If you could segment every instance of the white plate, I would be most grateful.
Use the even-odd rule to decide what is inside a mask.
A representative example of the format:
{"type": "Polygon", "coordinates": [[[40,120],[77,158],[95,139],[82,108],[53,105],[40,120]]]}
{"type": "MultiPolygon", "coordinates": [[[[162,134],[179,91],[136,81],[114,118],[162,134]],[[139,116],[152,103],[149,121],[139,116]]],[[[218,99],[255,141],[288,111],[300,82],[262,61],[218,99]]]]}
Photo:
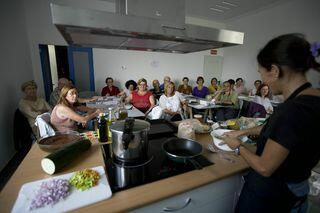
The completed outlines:
{"type": "MultiPolygon", "coordinates": [[[[234,150],[230,148],[227,144],[219,145],[219,144],[224,141],[223,140],[216,138],[215,135],[220,136],[222,136],[225,132],[229,132],[234,130],[222,129],[216,129],[218,130],[213,130],[211,133],[212,139],[213,137],[213,142],[216,147],[224,151],[228,151],[229,152],[234,150]]],[[[248,137],[246,136],[244,136],[240,138],[242,142],[244,142],[248,140],[248,137]]]]}
{"type": "Polygon", "coordinates": [[[99,184],[87,190],[83,191],[78,190],[72,186],[71,187],[70,195],[64,199],[53,205],[44,206],[44,207],[36,209],[30,211],[29,208],[31,202],[35,194],[39,187],[43,181],[47,181],[53,179],[69,179],[74,173],[70,173],[45,179],[32,182],[24,184],[21,188],[17,199],[11,212],[13,213],[28,212],[65,212],[73,210],[91,204],[110,198],[112,194],[104,169],[102,166],[91,168],[96,171],[100,174],[99,184]]]}

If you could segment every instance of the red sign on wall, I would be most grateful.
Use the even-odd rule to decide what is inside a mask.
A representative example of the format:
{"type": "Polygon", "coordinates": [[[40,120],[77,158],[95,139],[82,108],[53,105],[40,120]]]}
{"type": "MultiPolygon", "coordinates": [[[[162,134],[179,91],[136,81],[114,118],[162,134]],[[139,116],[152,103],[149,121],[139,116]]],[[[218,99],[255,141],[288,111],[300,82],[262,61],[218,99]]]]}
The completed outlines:
{"type": "Polygon", "coordinates": [[[218,50],[216,49],[211,49],[210,52],[211,55],[217,55],[218,54],[218,50]]]}

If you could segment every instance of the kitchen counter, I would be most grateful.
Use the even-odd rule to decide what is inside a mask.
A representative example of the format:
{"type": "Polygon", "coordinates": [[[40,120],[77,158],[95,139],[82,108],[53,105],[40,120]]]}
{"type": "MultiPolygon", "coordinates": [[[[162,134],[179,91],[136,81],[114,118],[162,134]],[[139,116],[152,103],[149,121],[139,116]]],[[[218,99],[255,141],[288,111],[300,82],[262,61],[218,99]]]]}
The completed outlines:
{"type": "MultiPolygon", "coordinates": [[[[202,144],[204,148],[203,155],[216,164],[204,168],[201,170],[195,170],[165,179],[136,187],[113,194],[111,198],[107,200],[93,204],[77,210],[77,212],[104,212],[108,211],[113,212],[120,212],[132,210],[173,196],[234,175],[243,172],[249,167],[242,157],[236,156],[232,153],[222,154],[208,152],[207,144],[212,142],[212,137],[208,134],[198,134],[196,140],[202,144]]],[[[25,183],[50,177],[41,169],[40,162],[42,158],[48,154],[40,149],[36,143],[32,148],[13,175],[0,194],[0,200],[1,212],[10,212],[18,195],[21,186],[25,183]]],[[[55,175],[58,175],[96,166],[104,165],[103,159],[99,145],[94,143],[90,149],[58,173],[55,175]]]]}

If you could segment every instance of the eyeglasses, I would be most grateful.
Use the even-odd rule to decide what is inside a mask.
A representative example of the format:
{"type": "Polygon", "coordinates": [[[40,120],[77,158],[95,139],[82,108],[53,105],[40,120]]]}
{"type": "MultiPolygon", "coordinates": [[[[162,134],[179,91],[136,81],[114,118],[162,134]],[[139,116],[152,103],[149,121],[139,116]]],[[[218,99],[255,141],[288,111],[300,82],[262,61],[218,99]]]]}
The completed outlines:
{"type": "Polygon", "coordinates": [[[146,84],[144,83],[140,83],[139,86],[146,86],[146,84]]]}

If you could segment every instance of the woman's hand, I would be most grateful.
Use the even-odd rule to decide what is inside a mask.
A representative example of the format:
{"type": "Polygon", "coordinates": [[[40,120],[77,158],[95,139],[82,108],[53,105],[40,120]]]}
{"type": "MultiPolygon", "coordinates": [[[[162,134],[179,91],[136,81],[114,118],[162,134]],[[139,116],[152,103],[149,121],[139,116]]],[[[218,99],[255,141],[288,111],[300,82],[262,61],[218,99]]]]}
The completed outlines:
{"type": "Polygon", "coordinates": [[[241,143],[240,139],[233,137],[232,137],[227,136],[223,138],[223,142],[228,145],[231,149],[234,149],[240,146],[241,144],[241,143]]]}
{"type": "Polygon", "coordinates": [[[240,130],[236,131],[232,131],[226,132],[222,135],[224,136],[233,138],[237,138],[244,135],[244,132],[240,130]]]}
{"type": "Polygon", "coordinates": [[[104,112],[100,109],[98,109],[94,112],[96,116],[95,117],[99,116],[100,113],[102,113],[104,112]]]}

